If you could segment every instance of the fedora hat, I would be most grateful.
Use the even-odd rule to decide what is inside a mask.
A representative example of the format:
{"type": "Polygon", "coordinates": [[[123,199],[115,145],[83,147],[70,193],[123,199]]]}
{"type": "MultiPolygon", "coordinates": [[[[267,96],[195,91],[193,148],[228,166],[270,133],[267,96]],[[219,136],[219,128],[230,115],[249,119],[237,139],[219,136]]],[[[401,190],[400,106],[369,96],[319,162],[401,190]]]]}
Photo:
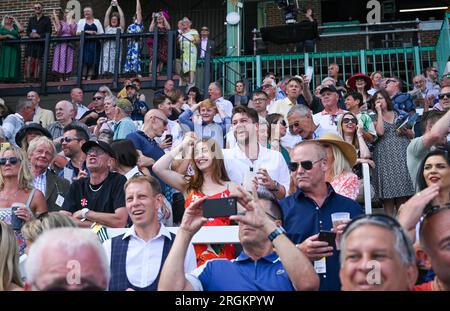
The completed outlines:
{"type": "Polygon", "coordinates": [[[351,89],[356,90],[356,80],[359,79],[364,79],[366,83],[365,89],[367,90],[371,88],[372,86],[372,81],[370,77],[362,73],[358,73],[353,75],[348,79],[347,84],[351,89]]]}
{"type": "Polygon", "coordinates": [[[327,143],[332,144],[339,148],[339,149],[352,167],[356,164],[357,156],[356,150],[354,146],[351,144],[344,141],[339,135],[329,132],[327,132],[317,139],[314,140],[321,143],[327,143]]]}

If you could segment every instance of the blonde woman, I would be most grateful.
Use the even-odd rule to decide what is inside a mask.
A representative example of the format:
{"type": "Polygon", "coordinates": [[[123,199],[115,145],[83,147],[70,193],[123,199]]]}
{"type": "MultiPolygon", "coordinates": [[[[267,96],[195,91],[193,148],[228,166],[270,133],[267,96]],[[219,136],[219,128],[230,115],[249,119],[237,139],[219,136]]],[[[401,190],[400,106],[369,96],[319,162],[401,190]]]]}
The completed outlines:
{"type": "MultiPolygon", "coordinates": [[[[21,220],[27,222],[31,220],[36,216],[48,211],[46,200],[44,195],[33,187],[33,178],[29,168],[28,160],[25,154],[22,150],[12,146],[8,146],[0,151],[0,220],[5,222],[10,225],[12,221],[12,207],[13,203],[21,205],[14,214],[21,220]]],[[[25,247],[25,243],[22,235],[19,229],[15,231],[17,241],[19,245],[19,253],[22,254],[25,247]]]]}
{"type": "Polygon", "coordinates": [[[14,233],[8,224],[7,224],[0,220],[0,287],[0,291],[21,291],[23,286],[20,275],[18,259],[19,259],[18,253],[18,249],[14,233]]]}
{"type": "Polygon", "coordinates": [[[199,34],[197,30],[191,28],[192,22],[185,16],[182,20],[182,32],[179,38],[180,46],[182,57],[182,72],[188,79],[188,88],[194,86],[194,79],[197,63],[197,46],[200,42],[200,38],[199,34]]]}

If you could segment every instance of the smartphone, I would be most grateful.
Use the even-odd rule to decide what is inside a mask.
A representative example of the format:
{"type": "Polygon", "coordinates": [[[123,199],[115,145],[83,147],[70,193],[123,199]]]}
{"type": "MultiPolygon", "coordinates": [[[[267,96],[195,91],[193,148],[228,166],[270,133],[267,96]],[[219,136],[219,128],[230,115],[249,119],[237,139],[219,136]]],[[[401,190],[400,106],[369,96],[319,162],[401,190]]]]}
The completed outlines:
{"type": "Polygon", "coordinates": [[[172,134],[168,134],[165,136],[165,140],[169,141],[167,142],[172,142],[173,140],[173,135],[172,134]]]}
{"type": "Polygon", "coordinates": [[[16,212],[18,208],[24,206],[20,204],[13,204],[11,210],[11,226],[13,230],[20,230],[23,224],[23,220],[18,217],[15,212],[16,212]]]}
{"type": "Polygon", "coordinates": [[[237,214],[237,202],[236,198],[226,197],[228,198],[221,198],[207,199],[203,202],[202,206],[203,212],[203,216],[207,218],[226,217],[237,214]]]}
{"type": "Polygon", "coordinates": [[[335,241],[336,237],[336,233],[335,232],[327,231],[323,231],[321,230],[318,237],[319,241],[324,241],[328,243],[331,246],[336,249],[336,245],[335,241]]]}

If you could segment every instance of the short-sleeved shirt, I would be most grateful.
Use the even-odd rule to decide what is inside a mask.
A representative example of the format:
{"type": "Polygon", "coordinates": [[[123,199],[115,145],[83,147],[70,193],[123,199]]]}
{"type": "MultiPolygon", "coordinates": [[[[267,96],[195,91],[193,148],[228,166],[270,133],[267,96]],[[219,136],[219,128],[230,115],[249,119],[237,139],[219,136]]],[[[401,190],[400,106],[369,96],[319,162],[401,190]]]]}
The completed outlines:
{"type": "Polygon", "coordinates": [[[295,290],[283,265],[277,254],[274,252],[267,256],[263,257],[254,262],[244,251],[235,260],[219,259],[214,259],[209,261],[186,276],[189,281],[195,290],[214,291],[291,291],[295,290]]]}
{"type": "MultiPolygon", "coordinates": [[[[362,209],[360,205],[353,200],[337,194],[328,183],[328,196],[320,207],[300,189],[295,193],[280,201],[284,216],[283,226],[292,242],[298,244],[302,242],[311,236],[317,234],[321,230],[330,231],[332,227],[331,214],[338,212],[349,212],[351,219],[362,213],[362,209]]],[[[335,250],[332,256],[326,258],[326,273],[318,273],[320,280],[320,290],[340,290],[339,270],[340,266],[339,261],[339,252],[335,250]]]]}
{"type": "Polygon", "coordinates": [[[125,199],[124,186],[127,181],[125,177],[117,173],[110,172],[106,179],[101,183],[101,188],[95,187],[96,191],[93,191],[94,188],[90,185],[90,178],[83,178],[73,182],[70,187],[68,195],[65,198],[62,209],[73,213],[83,208],[87,208],[93,211],[105,213],[114,213],[117,208],[125,207],[125,199]]]}
{"type": "Polygon", "coordinates": [[[421,162],[425,157],[430,150],[431,149],[426,148],[423,142],[423,136],[412,139],[410,143],[407,148],[407,165],[410,176],[412,181],[415,188],[417,188],[417,175],[419,170],[419,166],[421,162]]]}

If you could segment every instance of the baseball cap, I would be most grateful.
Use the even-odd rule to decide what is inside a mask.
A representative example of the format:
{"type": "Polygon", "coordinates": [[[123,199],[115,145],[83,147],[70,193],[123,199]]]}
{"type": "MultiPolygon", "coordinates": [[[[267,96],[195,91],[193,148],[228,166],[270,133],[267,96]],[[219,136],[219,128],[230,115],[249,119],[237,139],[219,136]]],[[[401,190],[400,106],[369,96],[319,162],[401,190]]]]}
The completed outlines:
{"type": "Polygon", "coordinates": [[[338,93],[338,92],[334,85],[331,85],[327,86],[323,86],[321,90],[320,89],[320,94],[324,93],[326,91],[335,92],[333,93],[338,93]]]}
{"type": "Polygon", "coordinates": [[[126,85],[126,88],[132,87],[137,90],[137,88],[136,84],[132,83],[130,83],[126,85]]]}
{"type": "Polygon", "coordinates": [[[127,112],[132,110],[133,109],[133,105],[132,104],[128,99],[122,98],[123,99],[118,99],[116,103],[116,107],[117,107],[127,112]]]}

